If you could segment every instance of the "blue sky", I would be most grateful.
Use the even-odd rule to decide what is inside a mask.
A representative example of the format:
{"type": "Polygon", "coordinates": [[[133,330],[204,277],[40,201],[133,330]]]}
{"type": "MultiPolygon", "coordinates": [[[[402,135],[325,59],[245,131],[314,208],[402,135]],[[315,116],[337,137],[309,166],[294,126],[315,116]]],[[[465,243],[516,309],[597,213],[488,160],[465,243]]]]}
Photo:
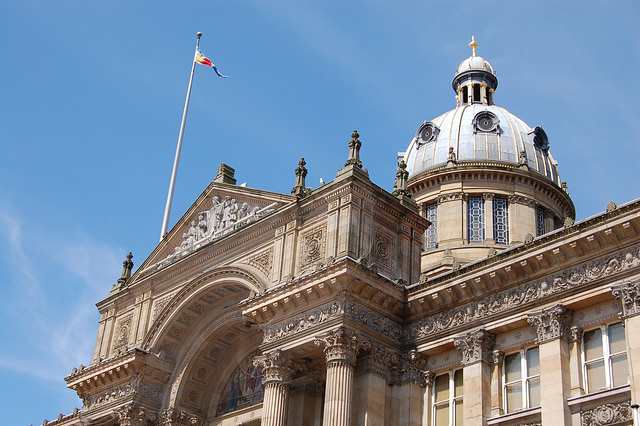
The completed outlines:
{"type": "Polygon", "coordinates": [[[640,66],[640,5],[637,1],[501,2],[381,1],[111,1],[107,2],[0,0],[0,289],[0,404],[6,424],[29,425],[70,412],[82,403],[62,380],[77,365],[90,363],[99,318],[94,304],[104,298],[121,273],[124,256],[131,250],[139,266],[158,241],[197,31],[202,31],[201,50],[230,78],[221,80],[208,67],[197,67],[170,223],[171,227],[214,177],[220,161],[235,167],[238,184],[287,194],[295,183],[294,170],[301,156],[307,160],[307,186],[317,187],[320,177],[329,182],[346,159],[351,131],[358,129],[363,143],[360,157],[375,183],[392,190],[397,152],[405,150],[421,123],[455,107],[451,82],[456,66],[469,55],[471,34],[479,41],[478,54],[491,62],[500,80],[494,101],[531,125],[544,127],[563,180],[567,181],[580,220],[603,211],[611,199],[619,205],[640,197],[640,113],[636,75],[640,66]]]}

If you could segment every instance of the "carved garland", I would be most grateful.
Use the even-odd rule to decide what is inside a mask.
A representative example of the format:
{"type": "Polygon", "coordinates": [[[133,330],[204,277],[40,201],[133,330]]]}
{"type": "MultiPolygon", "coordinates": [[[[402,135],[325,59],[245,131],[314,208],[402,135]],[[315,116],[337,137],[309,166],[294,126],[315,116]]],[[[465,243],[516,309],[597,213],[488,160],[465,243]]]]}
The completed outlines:
{"type": "Polygon", "coordinates": [[[640,266],[640,244],[631,248],[620,251],[612,256],[608,256],[596,261],[587,262],[557,274],[534,281],[487,297],[477,301],[430,316],[411,325],[407,331],[407,338],[416,339],[431,336],[443,332],[448,332],[453,328],[467,325],[484,319],[493,315],[514,309],[520,309],[522,305],[541,300],[560,292],[569,290],[630,268],[640,266]]]}
{"type": "Polygon", "coordinates": [[[626,422],[633,421],[630,402],[623,402],[616,404],[606,404],[598,406],[592,409],[581,412],[581,426],[595,426],[614,425],[626,422]]]}
{"type": "Polygon", "coordinates": [[[141,380],[141,376],[137,376],[130,381],[121,385],[107,390],[93,396],[81,396],[83,399],[83,410],[87,410],[102,406],[117,400],[125,398],[132,395],[136,395],[161,403],[161,401],[163,390],[160,388],[146,384],[141,380]]]}

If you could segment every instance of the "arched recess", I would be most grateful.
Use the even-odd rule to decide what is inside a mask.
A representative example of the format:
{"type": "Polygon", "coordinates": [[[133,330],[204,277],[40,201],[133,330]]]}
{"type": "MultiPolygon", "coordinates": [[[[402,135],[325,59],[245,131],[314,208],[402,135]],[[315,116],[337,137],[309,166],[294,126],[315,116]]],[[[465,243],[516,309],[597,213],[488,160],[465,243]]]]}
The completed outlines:
{"type": "Polygon", "coordinates": [[[267,286],[247,264],[241,267],[229,266],[207,272],[188,283],[162,310],[148,332],[143,343],[144,348],[175,364],[163,403],[163,409],[171,408],[182,409],[206,419],[215,414],[215,408],[211,408],[219,397],[218,392],[237,365],[236,361],[242,359],[257,349],[262,340],[262,331],[252,326],[241,314],[238,303],[248,297],[251,291],[260,292],[267,286]]]}

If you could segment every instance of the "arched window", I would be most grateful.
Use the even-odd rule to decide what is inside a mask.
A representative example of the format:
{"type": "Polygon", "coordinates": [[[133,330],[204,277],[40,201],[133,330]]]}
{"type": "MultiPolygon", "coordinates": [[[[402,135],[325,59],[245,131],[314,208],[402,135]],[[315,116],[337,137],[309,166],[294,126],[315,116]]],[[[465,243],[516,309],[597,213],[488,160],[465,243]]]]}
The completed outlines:
{"type": "Polygon", "coordinates": [[[255,356],[259,354],[259,351],[255,351],[247,357],[239,364],[231,375],[230,379],[224,388],[217,410],[217,416],[221,415],[247,407],[261,403],[264,397],[264,388],[262,380],[262,368],[254,366],[252,361],[255,356]]]}

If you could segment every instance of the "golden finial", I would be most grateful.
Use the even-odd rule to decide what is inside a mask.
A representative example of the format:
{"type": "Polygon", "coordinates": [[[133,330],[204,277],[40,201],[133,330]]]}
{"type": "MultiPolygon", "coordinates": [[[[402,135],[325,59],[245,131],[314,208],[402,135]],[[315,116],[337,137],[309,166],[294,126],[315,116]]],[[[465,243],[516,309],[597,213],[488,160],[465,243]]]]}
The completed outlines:
{"type": "Polygon", "coordinates": [[[469,45],[472,49],[472,56],[475,57],[476,55],[476,48],[478,47],[478,43],[475,41],[475,37],[473,36],[472,35],[472,40],[470,44],[469,42],[469,45]]]}

